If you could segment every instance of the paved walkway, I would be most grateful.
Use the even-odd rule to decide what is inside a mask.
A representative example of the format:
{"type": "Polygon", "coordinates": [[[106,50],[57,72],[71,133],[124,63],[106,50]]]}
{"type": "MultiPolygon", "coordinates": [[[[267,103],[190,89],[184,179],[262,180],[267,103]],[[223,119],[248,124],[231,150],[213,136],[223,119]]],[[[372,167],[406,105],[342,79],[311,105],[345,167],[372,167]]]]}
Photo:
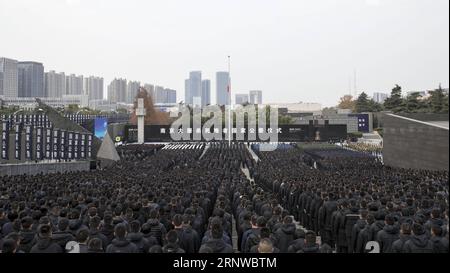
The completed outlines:
{"type": "Polygon", "coordinates": [[[256,163],[258,163],[259,159],[259,158],[254,152],[251,148],[250,146],[245,145],[247,149],[252,156],[256,163]]]}

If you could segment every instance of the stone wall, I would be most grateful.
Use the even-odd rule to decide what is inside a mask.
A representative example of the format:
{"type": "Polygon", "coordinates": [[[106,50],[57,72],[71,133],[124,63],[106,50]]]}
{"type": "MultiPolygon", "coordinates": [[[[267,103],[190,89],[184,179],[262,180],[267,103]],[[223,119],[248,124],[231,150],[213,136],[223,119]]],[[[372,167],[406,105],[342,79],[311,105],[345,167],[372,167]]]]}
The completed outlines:
{"type": "Polygon", "coordinates": [[[90,171],[90,161],[73,161],[75,162],[43,163],[33,163],[11,164],[4,164],[0,165],[0,176],[23,175],[21,174],[33,175],[41,173],[53,173],[60,172],[62,173],[74,171],[90,171]]]}
{"type": "Polygon", "coordinates": [[[407,119],[402,117],[390,114],[383,115],[384,135],[383,159],[385,164],[393,167],[419,169],[436,170],[449,170],[449,130],[436,126],[431,125],[421,121],[407,119]]]}

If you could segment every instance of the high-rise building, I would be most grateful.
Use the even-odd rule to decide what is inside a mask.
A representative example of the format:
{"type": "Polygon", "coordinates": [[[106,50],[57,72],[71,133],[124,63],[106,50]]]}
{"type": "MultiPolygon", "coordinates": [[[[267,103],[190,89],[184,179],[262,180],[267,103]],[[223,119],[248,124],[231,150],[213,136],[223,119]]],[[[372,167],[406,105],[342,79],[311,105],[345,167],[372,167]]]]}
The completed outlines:
{"type": "Polygon", "coordinates": [[[249,103],[251,104],[255,104],[259,105],[262,104],[262,91],[258,90],[254,90],[249,92],[249,103]]]}
{"type": "Polygon", "coordinates": [[[384,103],[384,102],[389,96],[388,94],[384,93],[375,92],[373,95],[373,100],[378,103],[384,103]]]}
{"type": "Polygon", "coordinates": [[[115,79],[109,84],[108,89],[108,99],[110,103],[125,102],[126,102],[127,96],[126,98],[127,90],[127,79],[123,79],[119,78],[121,79],[115,79]]]}
{"type": "Polygon", "coordinates": [[[151,97],[154,102],[155,98],[154,89],[154,85],[150,84],[144,84],[144,88],[147,92],[150,97],[151,95],[151,97]]]}
{"type": "Polygon", "coordinates": [[[165,102],[167,98],[166,92],[164,87],[155,85],[154,98],[154,103],[165,103],[165,102]]]}
{"type": "Polygon", "coordinates": [[[170,89],[165,89],[165,90],[167,94],[167,99],[165,103],[171,103],[169,104],[173,103],[173,104],[177,103],[177,99],[176,90],[170,89]]]}
{"type": "Polygon", "coordinates": [[[211,103],[211,84],[210,80],[207,79],[202,81],[202,106],[210,105],[211,103]]]}
{"type": "Polygon", "coordinates": [[[217,105],[229,105],[230,103],[230,97],[228,92],[229,78],[229,73],[227,72],[217,72],[216,75],[216,97],[217,105]]]}
{"type": "Polygon", "coordinates": [[[18,61],[16,60],[0,57],[0,95],[7,97],[18,97],[18,61]]]}
{"type": "Polygon", "coordinates": [[[136,81],[129,81],[127,85],[127,103],[134,103],[135,98],[140,88],[140,82],[136,81]]]}
{"type": "Polygon", "coordinates": [[[51,98],[60,98],[64,95],[66,94],[66,77],[64,72],[58,73],[54,72],[56,71],[51,70],[51,71],[45,73],[45,96],[51,98]]]}
{"type": "Polygon", "coordinates": [[[247,94],[236,94],[235,97],[235,104],[239,104],[241,105],[249,103],[249,95],[247,94]]]}
{"type": "Polygon", "coordinates": [[[71,74],[66,76],[66,95],[81,95],[85,94],[84,90],[83,89],[83,75],[77,76],[75,74],[71,74]]]}
{"type": "Polygon", "coordinates": [[[189,100],[190,104],[196,105],[197,106],[201,106],[202,88],[202,75],[201,71],[192,71],[191,73],[190,71],[189,86],[189,93],[190,97],[189,100]]]}
{"type": "Polygon", "coordinates": [[[103,99],[104,79],[100,77],[91,76],[83,79],[83,88],[84,94],[88,96],[89,100],[101,100],[103,99]]]}
{"type": "Polygon", "coordinates": [[[190,83],[189,79],[186,79],[185,82],[185,104],[192,104],[192,102],[191,98],[192,98],[190,94],[190,83]]]}
{"type": "Polygon", "coordinates": [[[18,62],[18,97],[38,97],[40,98],[45,97],[44,90],[44,67],[42,63],[28,61],[26,62],[18,62]]]}

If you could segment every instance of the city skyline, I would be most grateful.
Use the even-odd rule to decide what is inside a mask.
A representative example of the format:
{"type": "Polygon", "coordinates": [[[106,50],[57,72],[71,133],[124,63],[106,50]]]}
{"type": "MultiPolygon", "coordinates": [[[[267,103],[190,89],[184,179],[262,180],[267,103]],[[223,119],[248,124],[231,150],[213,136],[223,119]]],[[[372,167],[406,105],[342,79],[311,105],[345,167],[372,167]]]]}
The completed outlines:
{"type": "MultiPolygon", "coordinates": [[[[232,91],[258,89],[265,91],[265,101],[283,102],[288,101],[320,102],[325,106],[333,106],[348,90],[348,81],[356,68],[358,89],[367,93],[390,91],[396,83],[406,90],[424,90],[438,85],[449,86],[449,70],[448,1],[402,0],[393,1],[379,0],[366,0],[278,1],[213,1],[196,0],[190,1],[153,1],[149,3],[142,1],[89,1],[81,0],[59,1],[52,0],[34,1],[26,0],[10,1],[0,0],[0,22],[3,32],[0,55],[23,60],[36,60],[57,71],[68,71],[79,74],[100,75],[108,81],[116,77],[152,82],[182,91],[186,72],[201,68],[205,69],[204,78],[214,79],[214,71],[227,71],[227,56],[231,54],[231,66],[233,82],[232,91]],[[33,50],[18,46],[33,40],[33,50]],[[167,14],[180,19],[175,21],[162,20],[167,14]],[[127,33],[126,37],[141,37],[135,40],[122,37],[117,33],[127,33]],[[229,24],[227,19],[232,13],[233,23],[229,24]],[[126,15],[122,20],[115,20],[120,15],[126,15]],[[196,35],[192,29],[202,29],[196,35]]],[[[214,91],[211,100],[215,102],[214,91]]]]}

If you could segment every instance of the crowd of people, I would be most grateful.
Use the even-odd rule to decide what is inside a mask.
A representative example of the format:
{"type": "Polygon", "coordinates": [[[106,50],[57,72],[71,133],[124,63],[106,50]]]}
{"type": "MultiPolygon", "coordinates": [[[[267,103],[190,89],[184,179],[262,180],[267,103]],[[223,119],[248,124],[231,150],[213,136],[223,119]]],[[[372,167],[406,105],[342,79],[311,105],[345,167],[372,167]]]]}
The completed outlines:
{"type": "Polygon", "coordinates": [[[393,252],[448,252],[448,172],[438,172],[392,169],[367,156],[355,156],[354,152],[343,150],[309,150],[305,152],[293,146],[269,152],[256,151],[260,161],[254,160],[246,145],[242,143],[217,142],[184,149],[167,149],[162,145],[142,145],[124,146],[117,149],[122,159],[110,167],[94,171],[0,177],[0,252],[5,253],[232,253],[352,253],[369,252],[366,248],[369,242],[377,242],[382,253],[393,252]]]}

